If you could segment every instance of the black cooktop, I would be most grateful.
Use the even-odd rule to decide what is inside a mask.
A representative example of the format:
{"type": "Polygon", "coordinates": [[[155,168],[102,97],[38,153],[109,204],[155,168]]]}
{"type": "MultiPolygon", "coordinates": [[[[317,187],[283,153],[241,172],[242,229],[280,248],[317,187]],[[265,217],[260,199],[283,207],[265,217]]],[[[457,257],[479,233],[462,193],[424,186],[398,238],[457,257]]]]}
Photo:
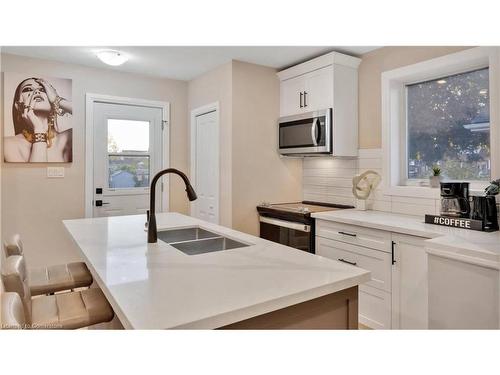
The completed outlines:
{"type": "Polygon", "coordinates": [[[302,222],[307,222],[311,220],[310,217],[311,213],[317,212],[330,211],[342,209],[354,208],[353,206],[307,201],[300,202],[281,203],[275,204],[263,203],[256,208],[260,215],[270,217],[287,220],[302,222]]]}

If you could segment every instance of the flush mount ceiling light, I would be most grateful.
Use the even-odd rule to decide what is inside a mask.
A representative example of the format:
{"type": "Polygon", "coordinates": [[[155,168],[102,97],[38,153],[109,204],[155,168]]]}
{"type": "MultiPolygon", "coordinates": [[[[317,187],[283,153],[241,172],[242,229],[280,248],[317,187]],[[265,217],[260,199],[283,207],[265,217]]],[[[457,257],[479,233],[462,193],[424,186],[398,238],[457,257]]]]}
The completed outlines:
{"type": "Polygon", "coordinates": [[[127,61],[128,60],[128,56],[121,52],[116,50],[103,50],[96,52],[97,57],[104,63],[113,66],[117,66],[121,65],[127,61]]]}

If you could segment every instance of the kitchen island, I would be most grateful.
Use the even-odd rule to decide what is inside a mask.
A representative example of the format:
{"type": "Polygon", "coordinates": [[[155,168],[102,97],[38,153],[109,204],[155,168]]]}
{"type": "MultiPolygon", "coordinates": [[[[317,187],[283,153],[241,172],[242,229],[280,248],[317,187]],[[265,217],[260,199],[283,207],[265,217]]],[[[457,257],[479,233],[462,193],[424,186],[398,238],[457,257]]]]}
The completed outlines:
{"type": "Polygon", "coordinates": [[[145,229],[145,215],[69,220],[65,220],[64,224],[77,245],[96,282],[107,298],[123,326],[128,329],[181,329],[250,328],[254,329],[293,328],[357,328],[357,286],[370,280],[370,272],[197,219],[176,213],[157,213],[158,243],[148,244],[145,229]],[[161,240],[167,234],[183,228],[197,228],[227,239],[229,249],[217,251],[210,249],[219,240],[207,239],[205,251],[201,240],[195,244],[204,251],[194,253],[190,243],[176,240],[169,243],[161,240]]]}

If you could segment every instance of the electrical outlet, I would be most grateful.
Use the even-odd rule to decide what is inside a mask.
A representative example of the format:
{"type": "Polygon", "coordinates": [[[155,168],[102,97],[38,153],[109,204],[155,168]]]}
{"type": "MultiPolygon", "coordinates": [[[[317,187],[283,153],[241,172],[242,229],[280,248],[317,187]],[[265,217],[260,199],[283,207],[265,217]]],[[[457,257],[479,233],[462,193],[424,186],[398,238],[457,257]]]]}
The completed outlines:
{"type": "Polygon", "coordinates": [[[47,167],[47,178],[64,178],[65,172],[65,171],[64,167],[47,167]]]}

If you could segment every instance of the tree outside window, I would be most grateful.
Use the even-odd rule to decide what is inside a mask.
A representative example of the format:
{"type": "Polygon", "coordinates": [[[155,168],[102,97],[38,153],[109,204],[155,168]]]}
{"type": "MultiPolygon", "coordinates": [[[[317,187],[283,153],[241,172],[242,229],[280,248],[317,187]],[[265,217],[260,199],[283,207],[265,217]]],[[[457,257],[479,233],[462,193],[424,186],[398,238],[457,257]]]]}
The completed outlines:
{"type": "Polygon", "coordinates": [[[445,178],[457,180],[489,180],[491,167],[490,156],[489,69],[486,68],[410,85],[407,86],[407,179],[424,179],[430,176],[433,165],[439,165],[445,178]]]}

